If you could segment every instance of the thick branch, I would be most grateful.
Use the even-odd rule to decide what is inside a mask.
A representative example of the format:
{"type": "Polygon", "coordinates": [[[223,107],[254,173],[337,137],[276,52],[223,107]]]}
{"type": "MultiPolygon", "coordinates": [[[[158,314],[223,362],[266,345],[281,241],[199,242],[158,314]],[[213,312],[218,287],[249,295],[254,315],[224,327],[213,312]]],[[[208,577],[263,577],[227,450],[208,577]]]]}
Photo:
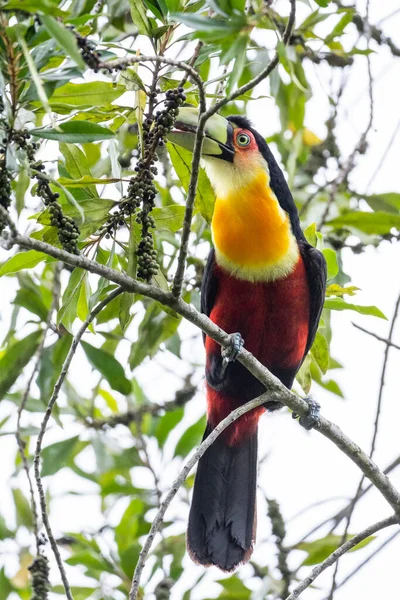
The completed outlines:
{"type": "Polygon", "coordinates": [[[336,563],[341,556],[353,548],[358,544],[370,536],[387,527],[398,524],[398,517],[394,515],[370,526],[343,544],[326,559],[312,570],[311,574],[300,583],[286,599],[287,600],[297,600],[304,590],[308,588],[319,575],[330,566],[336,563]]]}
{"type": "MultiPolygon", "coordinates": [[[[200,313],[181,299],[175,299],[171,294],[156,287],[136,281],[122,273],[81,256],[74,255],[35,239],[18,235],[14,238],[13,243],[25,248],[38,250],[74,266],[79,267],[103,277],[118,284],[128,291],[144,295],[172,308],[187,320],[207,334],[225,348],[229,342],[229,336],[206,316],[200,313]]],[[[400,494],[385,475],[378,468],[372,460],[350,439],[337,426],[326,419],[322,417],[316,428],[320,433],[329,439],[361,469],[382,494],[394,510],[400,513],[400,494]]],[[[269,398],[281,402],[300,415],[308,414],[308,406],[306,402],[290,391],[253,356],[243,348],[238,359],[255,377],[261,381],[268,390],[269,398]]]]}

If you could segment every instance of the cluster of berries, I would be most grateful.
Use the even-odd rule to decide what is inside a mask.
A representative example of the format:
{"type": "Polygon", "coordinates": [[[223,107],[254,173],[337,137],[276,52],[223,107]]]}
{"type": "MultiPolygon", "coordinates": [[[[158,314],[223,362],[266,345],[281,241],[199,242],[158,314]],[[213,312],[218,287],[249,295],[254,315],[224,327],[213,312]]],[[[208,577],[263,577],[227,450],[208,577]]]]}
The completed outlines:
{"type": "MultiPolygon", "coordinates": [[[[126,197],[122,200],[118,212],[111,214],[105,226],[108,237],[120,225],[124,225],[124,217],[131,215],[138,210],[136,220],[142,227],[141,239],[137,250],[138,262],[138,277],[149,282],[158,271],[157,255],[151,230],[156,226],[151,212],[155,205],[156,191],[154,183],[154,178],[157,173],[154,156],[158,146],[163,146],[165,137],[173,127],[179,110],[179,106],[183,104],[186,98],[182,87],[166,91],[165,107],[162,111],[157,111],[154,118],[148,115],[143,124],[143,156],[137,163],[135,167],[136,175],[131,178],[126,197]]],[[[157,95],[158,90],[152,93],[157,95]]]]}
{"type": "MultiPolygon", "coordinates": [[[[100,68],[101,60],[100,53],[96,49],[96,44],[92,41],[88,40],[87,38],[80,35],[72,28],[79,48],[83,59],[90,69],[92,69],[96,74],[100,68]]],[[[111,73],[112,69],[109,68],[105,70],[111,73]]],[[[104,65],[102,68],[104,69],[104,65]]]]}
{"type": "Polygon", "coordinates": [[[61,204],[58,202],[59,194],[52,191],[45,175],[41,175],[45,168],[41,161],[36,161],[35,153],[39,145],[34,142],[29,144],[30,133],[26,130],[12,132],[12,139],[20,149],[25,150],[31,168],[36,171],[35,176],[38,181],[37,194],[48,208],[51,216],[51,225],[57,228],[58,238],[63,249],[73,254],[79,254],[77,243],[80,234],[79,229],[72,218],[63,214],[61,204]]]}
{"type": "Polygon", "coordinates": [[[35,558],[33,562],[28,568],[32,575],[32,581],[33,595],[30,600],[47,600],[50,589],[49,575],[50,571],[47,558],[41,555],[40,555],[35,558]]]}
{"type": "MultiPolygon", "coordinates": [[[[6,161],[3,157],[0,161],[0,204],[4,209],[8,210],[11,202],[11,175],[10,171],[6,167],[6,161]]],[[[5,157],[7,138],[2,139],[3,144],[0,147],[0,155],[5,157]]],[[[0,214],[0,234],[7,224],[6,220],[0,214]]]]}

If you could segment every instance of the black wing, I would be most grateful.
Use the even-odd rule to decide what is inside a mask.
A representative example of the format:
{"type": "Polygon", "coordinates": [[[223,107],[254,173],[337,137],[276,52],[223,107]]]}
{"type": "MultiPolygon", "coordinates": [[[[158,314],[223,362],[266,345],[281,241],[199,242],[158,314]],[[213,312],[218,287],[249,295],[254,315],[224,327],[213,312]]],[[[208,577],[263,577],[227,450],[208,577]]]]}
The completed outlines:
{"type": "Polygon", "coordinates": [[[327,270],[325,258],[321,252],[306,242],[300,241],[299,244],[300,251],[305,267],[307,275],[310,294],[310,310],[309,331],[304,358],[309,351],[314,341],[325,299],[325,294],[327,274],[327,270]]]}
{"type": "MultiPolygon", "coordinates": [[[[218,281],[214,271],[216,262],[215,261],[215,251],[213,247],[209,253],[206,265],[204,270],[201,287],[201,302],[200,304],[202,313],[209,317],[215,302],[218,286],[218,281]]],[[[205,339],[205,335],[203,332],[203,342],[205,339]]]]}

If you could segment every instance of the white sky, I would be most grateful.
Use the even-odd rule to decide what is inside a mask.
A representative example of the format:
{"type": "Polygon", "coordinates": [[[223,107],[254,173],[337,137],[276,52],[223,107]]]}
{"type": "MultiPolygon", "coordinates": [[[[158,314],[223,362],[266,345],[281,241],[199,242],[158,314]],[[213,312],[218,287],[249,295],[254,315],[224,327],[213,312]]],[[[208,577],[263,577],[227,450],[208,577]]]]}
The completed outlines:
{"type": "MultiPolygon", "coordinates": [[[[260,457],[270,454],[260,471],[259,483],[267,495],[278,500],[287,519],[314,502],[332,497],[352,497],[358,484],[360,472],[333,444],[315,432],[306,433],[284,410],[277,414],[264,416],[260,424],[260,457]]],[[[312,393],[321,402],[323,415],[336,423],[365,450],[369,449],[376,407],[384,345],[354,328],[351,320],[385,337],[390,323],[374,318],[344,312],[334,313],[332,354],[344,364],[345,369],[333,373],[346,395],[343,401],[315,386],[312,393]]],[[[369,151],[352,175],[353,186],[362,193],[376,167],[400,118],[398,83],[400,79],[400,61],[394,62],[389,54],[385,49],[371,58],[374,78],[380,81],[374,87],[375,116],[374,130],[369,137],[369,151]]],[[[361,304],[376,304],[390,319],[400,286],[397,275],[400,262],[400,246],[384,243],[378,250],[370,249],[357,257],[347,250],[344,255],[344,268],[352,276],[352,284],[362,288],[355,300],[361,304]]],[[[97,496],[63,496],[63,490],[96,490],[92,486],[64,471],[60,475],[45,481],[57,499],[53,501],[51,518],[56,535],[62,531],[75,530],[96,531],[103,523],[97,496]]],[[[398,560],[400,549],[400,536],[334,596],[336,600],[351,600],[361,597],[365,600],[395,596],[393,592],[398,589],[398,560]]],[[[400,453],[399,432],[400,415],[398,354],[392,349],[387,374],[376,461],[383,468],[400,453]]],[[[347,108],[347,118],[340,120],[338,135],[344,155],[351,151],[368,119],[368,97],[365,59],[360,59],[347,85],[343,101],[347,108]]],[[[150,398],[161,401],[172,398],[174,389],[179,383],[175,376],[165,372],[162,364],[177,373],[185,372],[185,365],[163,353],[151,367],[140,368],[140,377],[150,398]]],[[[372,491],[360,502],[353,518],[351,532],[356,532],[390,514],[390,509],[378,492],[372,491]]],[[[398,158],[400,151],[400,139],[398,135],[369,192],[400,192],[398,158]]],[[[16,445],[11,437],[0,437],[0,452],[3,467],[0,471],[1,509],[13,521],[12,499],[8,488],[16,445]]],[[[315,524],[342,507],[342,502],[334,501],[310,511],[288,525],[288,543],[294,543],[315,524]]],[[[249,103],[249,115],[261,133],[267,135],[277,130],[278,116],[271,99],[249,103]]],[[[322,75],[322,85],[313,85],[314,96],[308,106],[307,125],[317,133],[323,134],[323,123],[326,118],[326,93],[328,80],[322,75]]],[[[260,543],[270,535],[264,502],[259,496],[258,544],[253,557],[262,563],[272,564],[271,549],[260,543]]],[[[173,590],[171,600],[180,600],[184,592],[203,571],[185,556],[186,577],[173,590]]],[[[211,581],[223,577],[217,570],[210,569],[201,588],[193,596],[193,600],[200,600],[218,595],[219,586],[211,581]]],[[[188,407],[181,431],[202,414],[206,405],[199,375],[199,392],[188,407]]],[[[376,22],[399,7],[398,0],[370,1],[371,23],[376,22]]],[[[373,549],[373,544],[365,549],[346,556],[341,562],[339,581],[373,549]]],[[[165,465],[159,465],[162,489],[166,490],[179,468],[179,461],[172,461],[167,452],[165,465]]],[[[400,13],[384,22],[385,31],[400,45],[400,13]]],[[[186,517],[182,512],[182,503],[175,501],[166,518],[177,518],[176,532],[183,531],[186,517]]],[[[185,343],[185,355],[202,363],[204,359],[201,341],[185,343]]],[[[83,430],[69,427],[62,432],[54,425],[45,438],[48,444],[83,430]]],[[[9,279],[3,279],[2,313],[6,318],[12,293],[9,279]]],[[[71,371],[84,390],[89,384],[83,380],[77,355],[71,371]]],[[[326,593],[309,589],[301,596],[308,600],[324,600],[326,593]]],[[[326,590],[330,584],[331,568],[317,580],[317,586],[326,590]]],[[[4,559],[3,553],[12,552],[15,546],[0,544],[0,564],[4,559]]],[[[128,432],[120,430],[110,435],[119,441],[130,438],[128,432]]],[[[304,555],[293,552],[291,566],[299,565],[304,555]]],[[[400,489],[400,469],[390,477],[400,489]]],[[[16,562],[9,558],[7,564],[9,574],[15,571],[16,562]]],[[[118,522],[121,505],[110,515],[113,522],[118,522]]],[[[394,532],[390,529],[379,534],[379,543],[394,532]]],[[[195,330],[188,324],[183,331],[189,338],[195,330]]],[[[246,565],[237,572],[250,575],[252,569],[246,565]]],[[[395,331],[394,340],[400,343],[400,324],[395,331]]],[[[253,600],[263,597],[260,590],[255,589],[253,600]]],[[[126,346],[118,356],[123,361],[127,351],[126,346]]],[[[359,10],[363,12],[365,3],[358,1],[359,10]]],[[[0,321],[0,338],[3,334],[4,323],[0,321]]],[[[309,567],[305,567],[300,575],[307,576],[309,567]]],[[[0,250],[0,259],[4,260],[5,252],[0,250]]],[[[134,477],[143,477],[143,472],[137,472],[134,477]]],[[[0,420],[5,411],[0,406],[0,420]]],[[[85,461],[92,460],[87,452],[85,461]]],[[[55,566],[52,574],[58,576],[55,566]]]]}

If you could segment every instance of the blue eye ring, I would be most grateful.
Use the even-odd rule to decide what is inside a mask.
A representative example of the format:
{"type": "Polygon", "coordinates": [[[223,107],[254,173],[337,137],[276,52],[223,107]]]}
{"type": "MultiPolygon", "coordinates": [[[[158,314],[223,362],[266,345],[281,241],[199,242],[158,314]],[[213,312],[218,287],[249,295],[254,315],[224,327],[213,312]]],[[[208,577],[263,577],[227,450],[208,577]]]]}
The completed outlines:
{"type": "Polygon", "coordinates": [[[237,136],[236,141],[239,146],[244,147],[248,146],[251,142],[251,140],[250,136],[246,133],[239,133],[237,136]]]}

